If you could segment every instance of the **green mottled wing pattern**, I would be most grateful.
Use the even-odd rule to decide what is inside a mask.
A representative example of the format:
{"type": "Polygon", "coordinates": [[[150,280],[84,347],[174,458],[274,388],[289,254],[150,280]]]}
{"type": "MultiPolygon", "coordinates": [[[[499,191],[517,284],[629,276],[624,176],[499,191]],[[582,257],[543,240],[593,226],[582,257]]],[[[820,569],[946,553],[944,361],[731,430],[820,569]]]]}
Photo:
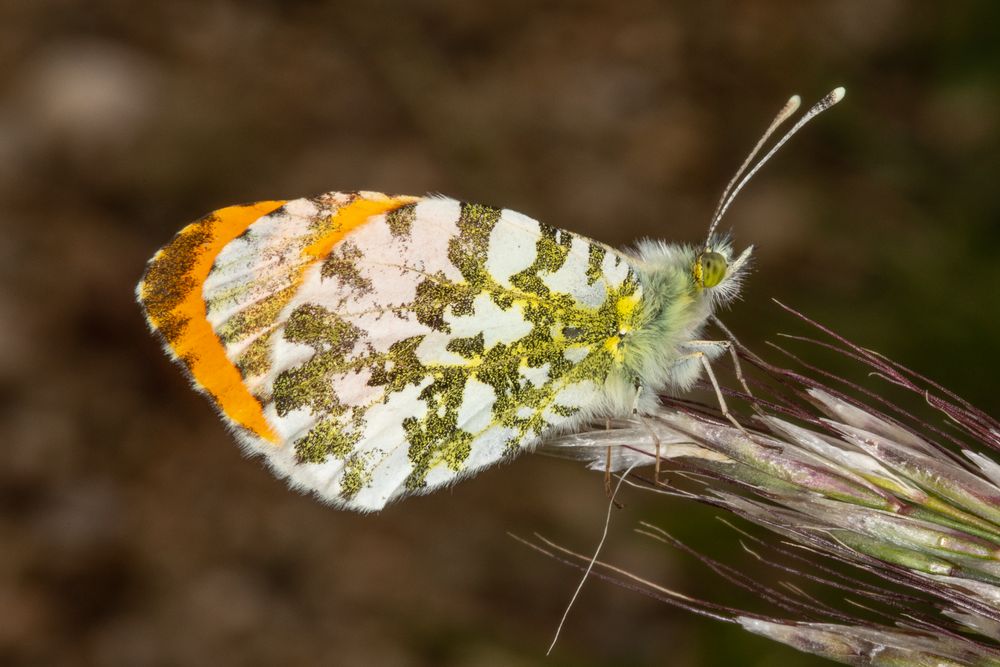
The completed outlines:
{"type": "MultiPolygon", "coordinates": [[[[624,257],[599,243],[544,225],[519,213],[440,198],[427,198],[372,217],[354,228],[294,284],[280,283],[279,307],[260,316],[268,323],[255,344],[267,353],[245,372],[269,422],[282,439],[279,444],[248,442],[253,450],[265,454],[275,469],[293,482],[337,504],[362,511],[378,510],[397,496],[428,491],[529,448],[555,430],[573,427],[602,409],[607,378],[621,363],[621,336],[642,318],[642,293],[636,274],[624,257]]],[[[216,330],[233,340],[241,340],[237,314],[215,317],[216,330]]],[[[246,359],[249,342],[231,350],[246,359]]]]}

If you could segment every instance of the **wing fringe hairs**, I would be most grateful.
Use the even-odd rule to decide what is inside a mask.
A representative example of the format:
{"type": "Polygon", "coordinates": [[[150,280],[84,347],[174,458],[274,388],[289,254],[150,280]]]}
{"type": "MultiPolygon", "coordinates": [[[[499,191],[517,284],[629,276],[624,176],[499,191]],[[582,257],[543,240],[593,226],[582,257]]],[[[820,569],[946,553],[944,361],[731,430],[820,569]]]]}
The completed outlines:
{"type": "MultiPolygon", "coordinates": [[[[655,462],[653,432],[660,438],[666,480],[641,471],[629,473],[625,484],[652,493],[696,501],[721,510],[723,522],[738,533],[742,550],[758,562],[753,568],[774,568],[782,581],[772,586],[743,573],[747,566],[735,567],[695,552],[661,528],[643,521],[636,532],[694,556],[715,574],[780,609],[782,614],[760,614],[686,596],[605,561],[596,561],[592,574],[698,614],[739,625],[748,631],[839,662],[863,665],[1000,665],[1000,466],[993,461],[1000,449],[1000,422],[936,383],[846,339],[782,305],[824,337],[790,337],[842,355],[884,383],[876,391],[804,361],[775,345],[803,370],[775,366],[742,346],[738,353],[752,372],[755,414],[740,419],[745,431],[738,430],[710,407],[671,398],[645,425],[623,419],[553,440],[545,446],[548,453],[587,460],[595,470],[611,465],[616,471],[655,462]],[[917,416],[923,402],[930,416],[917,416]]],[[[565,563],[585,569],[591,559],[537,535],[528,544],[565,563]]],[[[746,394],[728,390],[730,397],[751,406],[746,394]]]]}

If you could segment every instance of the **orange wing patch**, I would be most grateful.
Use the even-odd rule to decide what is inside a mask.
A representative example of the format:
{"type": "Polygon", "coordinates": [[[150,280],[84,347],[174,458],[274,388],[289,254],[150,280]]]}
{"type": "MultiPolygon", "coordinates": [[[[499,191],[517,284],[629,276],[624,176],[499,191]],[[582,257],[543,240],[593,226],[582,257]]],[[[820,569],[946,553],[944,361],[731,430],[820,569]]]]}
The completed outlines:
{"type": "Polygon", "coordinates": [[[221,343],[206,318],[206,308],[200,288],[211,269],[215,258],[223,247],[246,230],[252,223],[282,206],[285,201],[266,201],[248,205],[223,208],[187,226],[166,246],[154,256],[137,291],[151,327],[162,334],[170,350],[187,368],[195,384],[211,396],[221,411],[234,422],[250,430],[260,437],[273,442],[279,438],[264,417],[260,403],[247,390],[237,369],[229,360],[221,343]]]}
{"type": "MultiPolygon", "coordinates": [[[[266,441],[277,443],[281,439],[266,418],[260,402],[248,389],[238,368],[228,357],[224,343],[206,318],[206,307],[202,287],[222,249],[259,219],[279,209],[287,201],[266,201],[252,204],[222,208],[187,226],[151,259],[137,293],[151,328],[162,335],[169,350],[187,368],[195,385],[211,397],[220,411],[233,422],[266,441]]],[[[392,197],[375,193],[364,193],[339,208],[323,226],[324,230],[301,253],[308,260],[299,269],[298,280],[310,265],[321,260],[347,235],[372,217],[419,200],[415,197],[404,196],[392,197]]],[[[294,285],[282,300],[287,301],[295,290],[294,285]]]]}
{"type": "Polygon", "coordinates": [[[372,217],[388,212],[405,205],[419,201],[421,197],[407,196],[396,196],[392,197],[374,193],[365,193],[364,197],[359,197],[346,206],[339,209],[333,219],[328,232],[317,239],[304,250],[304,254],[316,259],[321,259],[327,256],[335,245],[345,237],[350,231],[364,223],[372,217]]]}

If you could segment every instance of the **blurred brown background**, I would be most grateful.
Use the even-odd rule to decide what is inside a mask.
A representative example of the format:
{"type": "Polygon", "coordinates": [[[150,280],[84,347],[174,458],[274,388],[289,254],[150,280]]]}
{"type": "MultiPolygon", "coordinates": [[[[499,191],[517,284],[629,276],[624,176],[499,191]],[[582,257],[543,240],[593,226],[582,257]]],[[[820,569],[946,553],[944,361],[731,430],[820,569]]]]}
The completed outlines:
{"type": "MultiPolygon", "coordinates": [[[[633,665],[818,664],[811,658],[593,580],[583,591],[552,659],[542,656],[579,574],[517,544],[505,534],[539,532],[586,552],[597,542],[606,502],[599,476],[567,462],[532,455],[438,495],[410,500],[373,517],[340,513],[286,489],[254,461],[244,460],[204,399],[194,394],[148,335],[131,295],[146,259],[186,222],[224,204],[355,189],[410,193],[437,192],[510,208],[613,244],[627,244],[643,234],[699,242],[721,188],[781,103],[794,91],[808,104],[841,83],[848,98],[795,139],[746,191],[727,218],[739,241],[758,245],[757,268],[726,322],[752,346],[796,326],[768,301],[776,296],[865,344],[925,372],[996,414],[998,410],[1000,247],[1000,6],[995,3],[817,2],[727,3],[463,1],[369,2],[7,0],[0,4],[0,272],[0,439],[7,454],[0,461],[0,663],[7,665],[633,665]]],[[[631,535],[636,520],[650,519],[690,541],[735,543],[709,512],[686,503],[628,497],[609,538],[607,557],[690,594],[731,602],[731,589],[696,564],[631,535]]]]}

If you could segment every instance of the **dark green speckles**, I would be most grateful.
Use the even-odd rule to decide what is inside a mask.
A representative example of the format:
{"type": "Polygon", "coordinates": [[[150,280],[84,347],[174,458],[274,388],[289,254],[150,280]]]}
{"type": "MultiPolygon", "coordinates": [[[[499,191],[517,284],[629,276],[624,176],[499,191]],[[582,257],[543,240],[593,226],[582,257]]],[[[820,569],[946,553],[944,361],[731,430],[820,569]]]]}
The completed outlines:
{"type": "Polygon", "coordinates": [[[445,310],[449,308],[452,314],[458,316],[471,314],[473,310],[473,302],[480,290],[468,284],[451,282],[442,273],[424,279],[417,285],[416,296],[411,307],[419,322],[433,329],[449,333],[450,329],[444,319],[445,310]]]}
{"type": "MultiPolygon", "coordinates": [[[[408,417],[402,422],[408,446],[408,455],[415,469],[406,483],[410,490],[420,489],[430,468],[443,462],[457,471],[471,450],[470,444],[474,435],[460,429],[458,422],[458,411],[462,402],[464,389],[470,377],[469,369],[463,366],[423,365],[414,353],[424,337],[417,336],[394,343],[387,354],[371,359],[371,386],[382,386],[387,394],[400,392],[409,386],[417,386],[430,380],[417,397],[426,404],[426,415],[422,418],[408,417]]],[[[468,343],[459,347],[470,351],[483,346],[482,335],[464,340],[468,343]]]]}
{"type": "Polygon", "coordinates": [[[369,386],[382,386],[387,394],[401,391],[408,386],[415,386],[423,382],[427,375],[427,371],[416,356],[415,350],[423,340],[423,336],[416,336],[398,341],[392,344],[387,355],[375,355],[365,360],[364,365],[370,370],[371,376],[368,382],[369,386]]]}
{"type": "Polygon", "coordinates": [[[482,355],[484,352],[484,345],[485,341],[483,333],[480,333],[473,337],[452,339],[447,345],[446,349],[459,355],[467,359],[472,359],[482,355]]]}
{"type": "Polygon", "coordinates": [[[471,452],[471,443],[474,439],[474,435],[463,430],[459,430],[443,449],[440,456],[441,461],[451,470],[456,472],[461,470],[466,460],[471,452]]]}
{"type": "Polygon", "coordinates": [[[512,447],[517,447],[522,438],[528,435],[541,433],[548,425],[542,412],[552,403],[561,384],[584,378],[599,380],[591,371],[587,364],[574,366],[564,356],[562,347],[545,338],[537,326],[527,340],[523,339],[511,346],[500,344],[487,351],[475,375],[478,380],[492,387],[496,396],[493,411],[494,420],[503,426],[515,429],[517,437],[510,443],[512,447]],[[522,365],[537,368],[547,364],[549,381],[539,387],[525,381],[520,369],[522,365]]]}
{"type": "Polygon", "coordinates": [[[501,215],[501,210],[476,204],[462,203],[460,207],[460,216],[457,224],[460,233],[449,241],[448,255],[451,262],[459,271],[467,283],[473,287],[481,287],[490,277],[485,268],[491,234],[501,215]]]}
{"type": "Polygon", "coordinates": [[[221,341],[226,344],[237,342],[273,326],[278,314],[291,299],[298,286],[293,285],[284,289],[269,295],[242,309],[235,315],[227,319],[216,331],[221,341]]]}
{"type": "Polygon", "coordinates": [[[183,336],[191,318],[182,315],[179,307],[190,292],[200,288],[200,283],[193,278],[191,273],[201,254],[214,236],[214,227],[220,221],[214,213],[190,225],[183,230],[150,261],[140,286],[140,298],[148,320],[172,345],[183,336]]]}
{"type": "Polygon", "coordinates": [[[568,406],[556,403],[556,404],[551,405],[549,409],[554,413],[562,417],[570,417],[575,415],[580,412],[580,408],[575,406],[568,406]]]}
{"type": "MultiPolygon", "coordinates": [[[[550,291],[543,281],[541,273],[554,273],[562,267],[570,250],[573,235],[549,226],[540,224],[540,235],[536,243],[536,256],[532,265],[511,277],[509,282],[517,288],[525,292],[540,296],[548,296],[550,291]]],[[[568,303],[572,303],[572,298],[567,295],[557,295],[569,299],[568,303]]]]}
{"type": "Polygon", "coordinates": [[[416,204],[410,204],[394,209],[386,214],[386,223],[393,237],[399,239],[408,239],[411,233],[412,225],[415,219],[416,213],[416,204]]]}
{"type": "Polygon", "coordinates": [[[367,485],[371,478],[371,473],[369,470],[364,458],[358,454],[354,454],[347,458],[341,484],[341,490],[340,494],[343,499],[350,500],[356,496],[359,491],[367,485]]]}
{"type": "Polygon", "coordinates": [[[305,304],[295,309],[288,318],[285,329],[285,337],[287,341],[309,345],[317,349],[333,353],[342,357],[350,351],[363,334],[361,330],[335,313],[315,304],[305,304]]]}
{"type": "Polygon", "coordinates": [[[244,378],[264,375],[270,368],[271,338],[269,334],[264,334],[252,341],[238,358],[236,362],[236,367],[244,378]]]}
{"type": "Polygon", "coordinates": [[[560,377],[569,370],[572,364],[565,356],[565,346],[552,338],[550,324],[545,317],[542,322],[532,322],[536,325],[524,341],[522,358],[526,365],[535,368],[548,364],[550,377],[560,377]]]}
{"type": "Polygon", "coordinates": [[[343,458],[349,455],[361,437],[360,432],[348,432],[343,430],[342,425],[330,420],[324,420],[320,422],[303,437],[297,440],[294,444],[297,461],[308,463],[320,463],[326,460],[331,455],[339,458],[343,458]]]}
{"type": "Polygon", "coordinates": [[[591,285],[603,276],[603,270],[602,266],[606,253],[606,249],[596,243],[592,243],[588,249],[588,267],[586,273],[589,286],[591,285]]]}
{"type": "Polygon", "coordinates": [[[321,275],[324,278],[336,277],[341,284],[349,287],[354,291],[360,293],[369,293],[372,288],[370,280],[362,275],[357,265],[358,260],[362,259],[362,252],[356,245],[349,241],[345,241],[329,254],[322,266],[321,275]]]}
{"type": "Polygon", "coordinates": [[[475,377],[480,381],[491,386],[496,396],[496,403],[494,407],[494,413],[504,412],[505,402],[515,400],[515,394],[519,390],[521,377],[519,371],[521,356],[517,347],[499,343],[486,352],[479,367],[475,369],[475,377]]]}
{"type": "Polygon", "coordinates": [[[300,365],[282,372],[274,381],[272,397],[280,417],[295,409],[308,407],[315,413],[324,412],[335,416],[344,412],[330,378],[335,373],[344,372],[353,366],[345,357],[351,351],[362,334],[361,330],[327,309],[313,304],[306,304],[295,309],[289,317],[284,332],[286,340],[311,346],[317,351],[309,360],[300,365]]]}
{"type": "Polygon", "coordinates": [[[318,354],[303,364],[282,372],[274,381],[272,396],[278,416],[284,417],[291,411],[301,408],[307,408],[313,413],[342,414],[345,409],[340,403],[337,393],[330,380],[330,376],[343,369],[330,354],[318,354]]]}
{"type": "Polygon", "coordinates": [[[432,373],[433,381],[423,389],[419,395],[420,399],[427,402],[428,412],[438,412],[442,413],[456,411],[461,402],[464,388],[469,375],[467,368],[456,366],[442,366],[435,369],[432,373]]]}
{"type": "Polygon", "coordinates": [[[409,446],[408,456],[414,468],[404,483],[408,491],[416,491],[426,486],[426,477],[431,468],[440,463],[444,463],[453,471],[459,470],[471,451],[471,443],[474,438],[473,434],[458,428],[455,423],[457,412],[447,411],[443,416],[432,410],[424,419],[406,418],[403,422],[403,426],[409,446]]]}
{"type": "Polygon", "coordinates": [[[409,457],[414,466],[414,470],[407,482],[408,488],[418,480],[421,486],[428,470],[443,461],[453,470],[458,470],[471,450],[470,445],[474,435],[462,429],[458,421],[458,412],[469,377],[468,369],[459,366],[437,367],[432,373],[433,381],[420,392],[419,398],[427,403],[427,414],[422,420],[408,419],[403,422],[409,445],[409,457]]]}
{"type": "Polygon", "coordinates": [[[540,224],[540,236],[536,244],[536,259],[533,265],[535,272],[546,272],[553,273],[561,269],[566,260],[572,244],[572,235],[564,231],[545,225],[540,224]]]}

